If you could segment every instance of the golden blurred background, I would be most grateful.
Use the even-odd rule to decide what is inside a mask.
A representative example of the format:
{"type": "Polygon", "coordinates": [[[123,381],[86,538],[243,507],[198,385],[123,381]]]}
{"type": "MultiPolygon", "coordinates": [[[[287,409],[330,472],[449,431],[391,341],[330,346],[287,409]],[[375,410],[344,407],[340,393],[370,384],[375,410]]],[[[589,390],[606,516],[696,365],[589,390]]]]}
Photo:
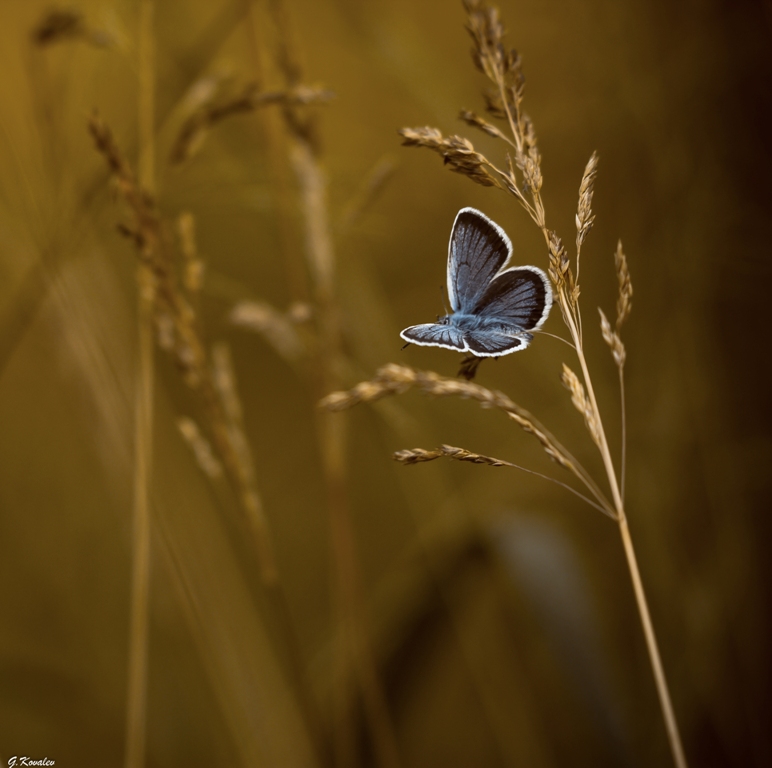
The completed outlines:
{"type": "MultiPolygon", "coordinates": [[[[139,165],[142,108],[153,126],[152,185],[163,232],[173,242],[178,215],[191,214],[204,274],[194,307],[206,345],[227,343],[279,579],[269,588],[234,484],[206,477],[177,424],[185,416],[207,435],[206,409],[169,354],[155,353],[150,499],[150,551],[144,764],[148,766],[437,766],[648,766],[672,763],[616,525],[560,488],[515,470],[442,461],[405,468],[390,459],[395,450],[448,443],[566,479],[532,439],[501,414],[461,399],[432,400],[414,393],[359,406],[334,422],[316,407],[328,384],[351,387],[390,361],[455,376],[459,355],[441,349],[401,347],[400,329],[444,314],[446,242],[458,208],[476,206],[508,230],[517,262],[548,268],[543,238],[511,196],[448,172],[430,151],[400,147],[399,128],[428,125],[465,136],[502,164],[501,145],[456,120],[462,107],[483,113],[483,77],[472,65],[461,2],[390,0],[223,0],[219,3],[80,0],[54,10],[48,1],[3,3],[0,54],[0,698],[0,761],[23,755],[65,766],[125,765],[135,494],[135,397],[138,371],[137,248],[115,229],[131,215],[87,129],[96,109],[132,167],[139,165]],[[329,102],[299,109],[276,103],[234,112],[208,127],[180,164],[169,160],[181,131],[209,103],[287,89],[287,78],[335,93],[329,102]],[[315,167],[335,265],[328,297],[307,265],[308,175],[315,167]],[[235,306],[251,300],[293,343],[230,321],[235,306]],[[331,351],[312,342],[327,306],[339,319],[343,346],[331,351]],[[337,458],[327,442],[345,422],[345,453],[337,458]],[[150,9],[150,38],[141,39],[141,8],[150,9]]],[[[768,2],[501,1],[508,42],[520,50],[527,82],[525,105],[539,134],[548,220],[570,246],[581,173],[593,149],[600,155],[593,230],[583,249],[581,280],[586,345],[607,429],[618,456],[620,424],[617,374],[596,325],[598,304],[611,316],[616,298],[613,252],[622,237],[636,295],[627,327],[628,515],[690,766],[771,766],[769,649],[770,415],[769,313],[770,257],[770,8],[768,2]]],[[[476,379],[535,413],[596,474],[600,460],[558,377],[569,348],[543,335],[525,353],[482,364],[476,379]]],[[[545,330],[565,335],[557,310],[545,330]]]]}

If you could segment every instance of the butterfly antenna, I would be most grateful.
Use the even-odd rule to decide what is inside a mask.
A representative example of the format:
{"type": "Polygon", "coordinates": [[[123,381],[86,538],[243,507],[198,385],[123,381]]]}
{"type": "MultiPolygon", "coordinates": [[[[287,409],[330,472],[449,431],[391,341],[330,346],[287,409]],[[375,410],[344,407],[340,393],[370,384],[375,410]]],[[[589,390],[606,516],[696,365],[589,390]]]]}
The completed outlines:
{"type": "Polygon", "coordinates": [[[404,351],[407,347],[411,345],[411,342],[406,342],[400,349],[400,351],[404,351]]]}
{"type": "Polygon", "coordinates": [[[443,286],[440,286],[439,288],[441,295],[441,300],[444,308],[445,316],[449,315],[450,313],[447,307],[445,300],[445,294],[443,291],[443,286]]]}

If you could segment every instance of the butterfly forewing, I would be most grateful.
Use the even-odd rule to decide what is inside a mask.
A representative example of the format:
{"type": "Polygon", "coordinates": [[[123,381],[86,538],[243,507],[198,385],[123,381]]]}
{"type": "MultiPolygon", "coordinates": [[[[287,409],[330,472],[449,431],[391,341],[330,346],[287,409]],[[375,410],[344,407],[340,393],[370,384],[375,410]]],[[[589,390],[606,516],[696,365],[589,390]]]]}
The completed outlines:
{"type": "Polygon", "coordinates": [[[462,208],[456,216],[450,239],[447,273],[447,281],[450,304],[454,312],[469,312],[478,305],[490,282],[499,270],[504,266],[512,251],[511,243],[501,228],[478,211],[471,208],[462,208]]]}
{"type": "Polygon", "coordinates": [[[473,315],[500,319],[516,325],[522,330],[532,330],[540,327],[548,315],[552,304],[552,291],[547,277],[544,272],[535,267],[519,267],[509,269],[495,277],[489,284],[472,310],[473,315]]]}
{"type": "Polygon", "coordinates": [[[437,346],[460,351],[467,351],[463,333],[452,325],[429,323],[409,327],[401,332],[400,336],[407,342],[424,346],[437,346]]]}

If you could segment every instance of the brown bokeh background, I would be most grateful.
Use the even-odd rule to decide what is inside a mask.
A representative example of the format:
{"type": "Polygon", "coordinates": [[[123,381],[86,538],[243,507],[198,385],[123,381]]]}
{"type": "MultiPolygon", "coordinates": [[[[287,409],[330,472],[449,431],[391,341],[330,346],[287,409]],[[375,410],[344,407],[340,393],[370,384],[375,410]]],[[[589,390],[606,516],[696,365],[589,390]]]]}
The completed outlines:
{"type": "MultiPolygon", "coordinates": [[[[769,572],[770,444],[770,14],[768,4],[709,0],[681,3],[504,0],[500,6],[511,44],[521,50],[527,82],[526,106],[540,139],[549,223],[571,244],[579,179],[592,150],[600,154],[593,231],[583,249],[582,290],[587,348],[609,433],[618,452],[619,404],[616,371],[595,327],[597,305],[612,313],[617,293],[612,254],[621,236],[632,272],[635,306],[627,328],[628,512],[688,758],[692,766],[771,765],[769,572]]],[[[73,6],[108,46],[77,37],[37,47],[29,34],[51,6],[32,0],[3,4],[0,61],[0,756],[49,757],[59,766],[111,766],[123,763],[132,539],[133,397],[136,363],[136,255],[114,229],[124,213],[85,128],[97,107],[133,161],[137,151],[137,8],[127,0],[83,0],[73,6]]],[[[450,443],[560,476],[535,443],[501,415],[461,400],[432,401],[412,394],[350,412],[347,484],[367,626],[404,766],[667,766],[668,747],[616,526],[560,489],[513,470],[442,462],[403,468],[390,460],[393,450],[450,443]]],[[[197,155],[176,170],[166,160],[198,82],[217,76],[242,84],[256,76],[242,1],[156,3],[157,197],[164,214],[193,213],[207,273],[201,308],[209,340],[231,345],[257,475],[300,648],[328,738],[350,726],[358,745],[357,765],[377,765],[358,694],[342,709],[332,706],[341,684],[328,511],[316,432],[314,376],[288,364],[260,337],[226,322],[235,301],[258,298],[280,308],[309,299],[298,192],[278,111],[233,117],[214,128],[197,155]]],[[[454,376],[458,357],[444,349],[401,348],[400,329],[443,313],[445,245],[456,210],[477,206],[509,231],[517,262],[547,267],[542,237],[511,197],[447,172],[430,152],[399,147],[399,127],[428,125],[463,134],[501,163],[500,145],[455,120],[460,107],[482,111],[482,76],[472,67],[460,2],[286,0],[286,11],[306,83],[326,85],[337,98],[315,111],[329,198],[347,357],[346,384],[353,385],[390,360],[454,376]],[[355,221],[346,215],[374,166],[394,171],[355,221]]],[[[174,423],[181,414],[197,418],[196,405],[169,359],[158,353],[156,379],[147,765],[314,765],[250,542],[231,493],[206,481],[174,423]]],[[[596,473],[601,466],[558,376],[568,348],[545,335],[526,352],[482,365],[477,379],[536,413],[596,473]]],[[[276,32],[267,3],[256,2],[265,88],[282,87],[275,65],[276,32]]],[[[545,330],[562,333],[557,311],[545,330]]]]}

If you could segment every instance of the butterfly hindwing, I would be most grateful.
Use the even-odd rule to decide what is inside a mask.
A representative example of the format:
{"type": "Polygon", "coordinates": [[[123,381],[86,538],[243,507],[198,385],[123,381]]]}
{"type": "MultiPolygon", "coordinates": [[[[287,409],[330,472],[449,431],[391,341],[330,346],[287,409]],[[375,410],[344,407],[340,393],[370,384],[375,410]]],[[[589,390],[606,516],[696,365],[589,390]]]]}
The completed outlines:
{"type": "Polygon", "coordinates": [[[522,331],[537,329],[544,323],[552,305],[552,290],[546,274],[536,267],[525,266],[512,268],[500,273],[489,283],[471,313],[478,316],[499,319],[518,326],[522,331]]]}
{"type": "Polygon", "coordinates": [[[478,304],[489,283],[504,265],[512,252],[511,242],[502,229],[480,212],[472,208],[463,208],[457,214],[450,237],[447,273],[447,284],[451,309],[455,312],[469,312],[478,304]]]}
{"type": "Polygon", "coordinates": [[[451,325],[436,323],[428,323],[409,327],[401,332],[400,336],[407,342],[424,346],[437,346],[463,352],[467,350],[463,332],[451,325]]]}
{"type": "Polygon", "coordinates": [[[524,349],[528,346],[533,336],[527,333],[521,333],[513,335],[485,330],[487,331],[469,331],[464,334],[464,338],[468,351],[480,357],[495,357],[524,349]]]}

